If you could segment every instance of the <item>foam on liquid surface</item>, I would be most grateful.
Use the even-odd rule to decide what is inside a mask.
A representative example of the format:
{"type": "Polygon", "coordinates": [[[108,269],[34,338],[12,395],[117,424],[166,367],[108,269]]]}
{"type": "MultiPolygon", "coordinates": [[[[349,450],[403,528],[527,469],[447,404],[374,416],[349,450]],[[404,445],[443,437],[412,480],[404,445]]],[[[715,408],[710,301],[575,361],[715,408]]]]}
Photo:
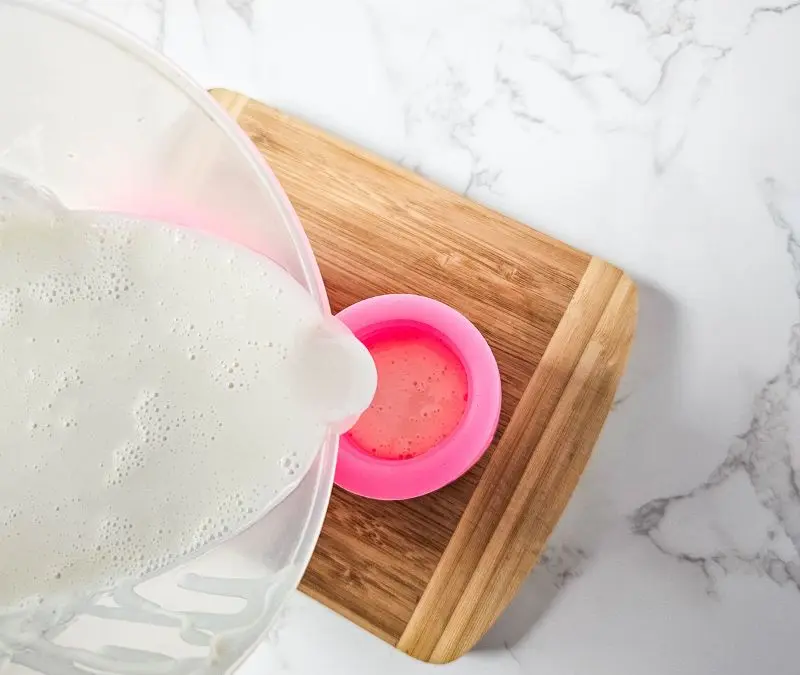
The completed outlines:
{"type": "Polygon", "coordinates": [[[321,446],[329,424],[364,409],[371,395],[372,365],[347,341],[337,353],[337,372],[327,373],[317,352],[329,327],[310,295],[276,264],[253,252],[192,231],[98,214],[70,214],[7,187],[0,191],[0,380],[5,384],[0,413],[0,610],[26,601],[110,584],[122,577],[140,577],[247,526],[285,494],[304,474],[321,446]],[[348,387],[339,387],[335,380],[343,371],[352,375],[348,387]]]}

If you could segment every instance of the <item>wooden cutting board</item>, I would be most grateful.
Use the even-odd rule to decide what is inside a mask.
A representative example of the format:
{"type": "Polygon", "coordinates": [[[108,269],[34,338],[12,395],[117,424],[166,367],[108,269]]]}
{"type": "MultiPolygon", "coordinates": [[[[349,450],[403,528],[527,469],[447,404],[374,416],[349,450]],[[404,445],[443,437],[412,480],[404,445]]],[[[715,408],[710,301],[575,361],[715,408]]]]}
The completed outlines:
{"type": "Polygon", "coordinates": [[[483,333],[496,355],[502,377],[503,401],[500,425],[492,448],[475,468],[457,482],[429,496],[402,502],[374,502],[335,489],[320,540],[300,590],[391,644],[421,660],[444,664],[469,651],[499,616],[537,560],[577,482],[608,413],[634,334],[637,306],[635,286],[625,274],[613,266],[466,199],[306,123],[233,92],[216,89],[213,96],[235,118],[265,156],[291,200],[313,246],[335,312],[366,297],[388,293],[418,293],[441,300],[465,314],[483,333]]]}

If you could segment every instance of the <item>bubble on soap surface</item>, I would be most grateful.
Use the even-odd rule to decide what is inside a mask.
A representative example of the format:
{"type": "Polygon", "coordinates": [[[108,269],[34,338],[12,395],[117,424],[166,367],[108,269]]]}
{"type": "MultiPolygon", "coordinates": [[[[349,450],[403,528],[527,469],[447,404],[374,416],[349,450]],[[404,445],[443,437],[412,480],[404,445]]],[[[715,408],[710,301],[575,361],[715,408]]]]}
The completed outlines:
{"type": "Polygon", "coordinates": [[[287,394],[300,333],[323,319],[312,298],[280,268],[249,250],[221,243],[205,235],[161,225],[100,214],[68,214],[44,201],[45,216],[35,209],[3,221],[0,236],[0,378],[19,383],[17,396],[0,414],[0,523],[0,550],[15,550],[14,562],[0,555],[0,608],[37,594],[47,597],[76,588],[97,587],[124,576],[137,577],[154,572],[243,529],[304,474],[325,438],[326,426],[316,409],[287,394]],[[25,462],[11,462],[8,447],[25,462]],[[282,456],[291,459],[285,468],[278,463],[282,456]]]}

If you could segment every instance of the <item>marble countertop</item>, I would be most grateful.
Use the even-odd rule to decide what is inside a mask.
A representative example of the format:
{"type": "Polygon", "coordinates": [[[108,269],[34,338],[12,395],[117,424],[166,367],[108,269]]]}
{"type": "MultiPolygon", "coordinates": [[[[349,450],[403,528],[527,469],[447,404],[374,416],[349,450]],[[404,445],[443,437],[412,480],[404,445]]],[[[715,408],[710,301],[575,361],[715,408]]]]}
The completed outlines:
{"type": "MultiPolygon", "coordinates": [[[[440,670],[455,675],[742,674],[797,675],[800,671],[800,46],[800,2],[793,0],[177,0],[86,0],[80,3],[126,27],[170,57],[204,85],[234,88],[312,121],[490,206],[625,267],[640,285],[640,323],[628,373],[589,466],[543,559],[510,609],[474,653],[440,670]]],[[[245,674],[296,675],[410,675],[432,672],[297,593],[267,640],[241,670],[245,674]]]]}

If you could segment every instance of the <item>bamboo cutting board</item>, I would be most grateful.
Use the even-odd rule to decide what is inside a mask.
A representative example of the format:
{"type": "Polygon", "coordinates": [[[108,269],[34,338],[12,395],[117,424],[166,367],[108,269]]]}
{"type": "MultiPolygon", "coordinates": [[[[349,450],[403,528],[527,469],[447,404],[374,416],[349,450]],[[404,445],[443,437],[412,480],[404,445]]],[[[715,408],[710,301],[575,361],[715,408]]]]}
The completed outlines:
{"type": "Polygon", "coordinates": [[[577,482],[608,413],[634,334],[637,306],[635,286],[621,270],[459,196],[307,124],[233,92],[215,90],[213,96],[235,118],[265,156],[293,204],[313,246],[335,312],[366,297],[388,293],[416,293],[439,299],[464,313],[483,333],[496,355],[502,377],[503,401],[500,425],[492,448],[473,470],[453,484],[429,496],[402,502],[374,502],[335,489],[320,540],[300,589],[392,645],[423,661],[448,663],[471,649],[499,616],[537,560],[577,482]]]}

